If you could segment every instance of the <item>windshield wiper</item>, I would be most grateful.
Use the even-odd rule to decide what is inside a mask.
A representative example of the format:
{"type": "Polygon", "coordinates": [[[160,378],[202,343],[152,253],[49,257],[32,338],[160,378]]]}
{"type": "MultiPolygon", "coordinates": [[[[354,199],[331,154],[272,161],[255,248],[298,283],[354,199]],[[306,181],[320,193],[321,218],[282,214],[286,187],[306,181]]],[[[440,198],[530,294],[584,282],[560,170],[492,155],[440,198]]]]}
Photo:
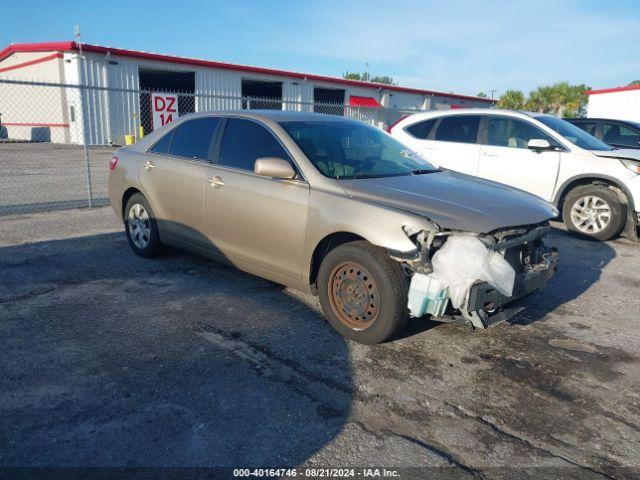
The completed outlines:
{"type": "Polygon", "coordinates": [[[435,173],[439,171],[440,170],[434,169],[415,169],[410,172],[413,175],[417,175],[435,173]]]}
{"type": "Polygon", "coordinates": [[[358,174],[354,175],[345,175],[339,176],[341,175],[334,177],[338,180],[357,179],[377,178],[380,178],[381,176],[382,175],[364,174],[358,174]]]}

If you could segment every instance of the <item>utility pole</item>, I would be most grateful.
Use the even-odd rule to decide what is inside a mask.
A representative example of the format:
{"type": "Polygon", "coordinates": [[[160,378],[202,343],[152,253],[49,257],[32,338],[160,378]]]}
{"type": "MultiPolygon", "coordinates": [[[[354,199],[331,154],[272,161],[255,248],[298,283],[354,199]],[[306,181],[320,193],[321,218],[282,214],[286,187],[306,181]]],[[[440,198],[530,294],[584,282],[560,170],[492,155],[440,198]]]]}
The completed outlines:
{"type": "Polygon", "coordinates": [[[492,99],[494,99],[494,95],[497,91],[496,89],[492,89],[490,90],[491,98],[492,99]]]}
{"type": "Polygon", "coordinates": [[[79,78],[78,95],[81,108],[81,112],[83,123],[82,131],[83,143],[83,148],[85,163],[85,167],[88,201],[88,206],[93,208],[93,197],[91,175],[89,152],[87,143],[88,127],[88,122],[86,118],[85,111],[86,106],[84,102],[88,100],[85,95],[82,95],[82,88],[86,72],[83,71],[82,66],[83,57],[82,52],[81,33],[79,25],[74,25],[74,37],[79,50],[78,62],[79,78]]]}

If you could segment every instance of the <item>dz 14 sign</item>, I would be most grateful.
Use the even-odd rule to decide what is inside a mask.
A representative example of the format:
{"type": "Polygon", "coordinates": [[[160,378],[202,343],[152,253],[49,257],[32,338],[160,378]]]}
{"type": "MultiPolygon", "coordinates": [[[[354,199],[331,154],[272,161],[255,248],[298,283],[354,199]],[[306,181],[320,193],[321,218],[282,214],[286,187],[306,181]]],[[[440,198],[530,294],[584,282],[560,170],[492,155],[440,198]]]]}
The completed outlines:
{"type": "Polygon", "coordinates": [[[179,117],[178,106],[178,96],[174,94],[152,93],[151,97],[152,109],[152,115],[153,129],[155,130],[179,117]]]}

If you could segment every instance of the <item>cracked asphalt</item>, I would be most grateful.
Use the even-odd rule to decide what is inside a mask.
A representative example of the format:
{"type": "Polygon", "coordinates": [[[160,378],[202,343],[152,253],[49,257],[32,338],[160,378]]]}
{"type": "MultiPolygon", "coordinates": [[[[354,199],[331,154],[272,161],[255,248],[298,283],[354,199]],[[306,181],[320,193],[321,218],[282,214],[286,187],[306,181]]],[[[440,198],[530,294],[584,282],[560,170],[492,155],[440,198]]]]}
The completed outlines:
{"type": "Polygon", "coordinates": [[[522,301],[527,308],[512,321],[483,332],[421,319],[412,320],[403,337],[379,346],[363,346],[343,340],[324,321],[316,299],[186,253],[169,249],[160,259],[146,260],[135,256],[127,246],[122,227],[109,207],[2,217],[0,226],[0,466],[227,466],[444,467],[459,477],[507,477],[553,471],[577,478],[627,478],[640,475],[640,279],[640,247],[625,240],[603,243],[585,241],[556,228],[548,241],[559,248],[561,269],[545,290],[522,301]]]}

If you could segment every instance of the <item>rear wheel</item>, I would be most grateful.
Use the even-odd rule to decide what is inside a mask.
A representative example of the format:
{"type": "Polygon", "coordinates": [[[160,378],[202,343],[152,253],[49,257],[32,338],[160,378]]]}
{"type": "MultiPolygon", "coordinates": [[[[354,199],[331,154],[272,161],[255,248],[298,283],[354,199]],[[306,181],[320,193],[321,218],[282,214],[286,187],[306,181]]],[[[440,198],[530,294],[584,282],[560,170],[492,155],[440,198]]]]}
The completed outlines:
{"type": "Polygon", "coordinates": [[[615,192],[603,185],[592,184],[577,187],[569,192],[565,199],[563,207],[563,219],[569,230],[573,231],[588,237],[600,240],[609,240],[619,235],[623,228],[626,220],[626,205],[622,203],[615,192]]]}
{"type": "Polygon", "coordinates": [[[359,343],[372,344],[383,342],[399,331],[406,324],[407,314],[407,295],[408,281],[399,264],[390,259],[383,250],[364,241],[356,241],[339,246],[330,252],[323,260],[318,273],[318,289],[321,305],[326,318],[340,334],[359,343]]]}
{"type": "Polygon", "coordinates": [[[138,193],[131,196],[126,205],[124,211],[124,221],[127,239],[132,250],[140,256],[147,258],[155,257],[159,254],[161,246],[158,232],[157,223],[153,212],[146,198],[141,194],[138,193]]]}

